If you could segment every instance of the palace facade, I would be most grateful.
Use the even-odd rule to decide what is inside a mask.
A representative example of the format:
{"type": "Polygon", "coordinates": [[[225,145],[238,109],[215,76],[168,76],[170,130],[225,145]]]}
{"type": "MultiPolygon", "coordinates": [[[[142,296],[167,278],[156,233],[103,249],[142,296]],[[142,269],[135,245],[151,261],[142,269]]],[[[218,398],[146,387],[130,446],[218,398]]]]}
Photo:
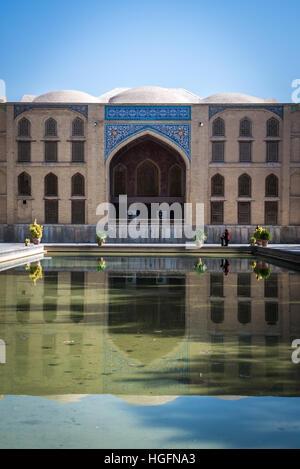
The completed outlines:
{"type": "Polygon", "coordinates": [[[44,227],[44,242],[94,242],[95,226],[99,219],[96,210],[99,203],[113,202],[118,216],[118,196],[127,194],[128,203],[143,202],[148,205],[154,202],[203,203],[208,242],[219,242],[219,237],[225,226],[230,229],[232,242],[247,242],[257,223],[270,229],[273,242],[298,242],[300,235],[300,106],[292,103],[282,104],[273,99],[265,99],[234,93],[223,93],[201,98],[183,89],[168,89],[156,87],[141,87],[130,89],[115,89],[97,98],[83,92],[66,90],[47,93],[39,96],[25,95],[20,102],[9,102],[0,104],[0,241],[23,241],[28,234],[28,225],[36,218],[44,227]]]}

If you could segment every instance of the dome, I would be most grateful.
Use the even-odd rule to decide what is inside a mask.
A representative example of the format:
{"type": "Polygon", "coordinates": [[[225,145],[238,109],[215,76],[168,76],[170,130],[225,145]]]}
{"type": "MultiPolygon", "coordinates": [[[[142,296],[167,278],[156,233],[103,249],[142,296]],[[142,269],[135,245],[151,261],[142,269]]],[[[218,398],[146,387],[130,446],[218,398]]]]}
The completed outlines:
{"type": "Polygon", "coordinates": [[[175,103],[196,103],[201,101],[199,97],[183,89],[172,89],[153,86],[143,86],[141,87],[126,89],[110,97],[108,101],[109,103],[144,104],[150,103],[151,104],[162,103],[160,104],[175,103]]]}
{"type": "Polygon", "coordinates": [[[277,99],[268,99],[260,98],[252,96],[246,94],[236,93],[217,93],[205,98],[200,101],[203,103],[211,103],[211,104],[215,103],[219,104],[236,103],[240,104],[245,103],[275,103],[277,99]]]}
{"type": "Polygon", "coordinates": [[[33,102],[48,103],[52,102],[55,103],[89,103],[98,102],[98,98],[95,97],[87,93],[75,90],[60,90],[46,93],[38,96],[33,99],[33,102]]]}

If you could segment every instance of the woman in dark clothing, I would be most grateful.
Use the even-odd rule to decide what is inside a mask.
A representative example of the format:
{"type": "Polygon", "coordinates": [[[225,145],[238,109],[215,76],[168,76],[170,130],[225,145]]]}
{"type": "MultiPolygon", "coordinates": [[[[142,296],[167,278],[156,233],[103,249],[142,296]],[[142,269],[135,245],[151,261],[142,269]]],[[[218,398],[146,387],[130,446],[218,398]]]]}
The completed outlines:
{"type": "Polygon", "coordinates": [[[225,230],[224,239],[225,242],[225,246],[228,246],[229,240],[230,239],[229,232],[226,228],[225,230]]]}
{"type": "Polygon", "coordinates": [[[226,277],[227,276],[229,275],[229,267],[230,265],[227,259],[222,259],[221,265],[220,266],[222,269],[226,277]]]}
{"type": "Polygon", "coordinates": [[[228,246],[229,240],[230,239],[229,232],[226,228],[225,231],[221,237],[221,246],[228,246]]]}

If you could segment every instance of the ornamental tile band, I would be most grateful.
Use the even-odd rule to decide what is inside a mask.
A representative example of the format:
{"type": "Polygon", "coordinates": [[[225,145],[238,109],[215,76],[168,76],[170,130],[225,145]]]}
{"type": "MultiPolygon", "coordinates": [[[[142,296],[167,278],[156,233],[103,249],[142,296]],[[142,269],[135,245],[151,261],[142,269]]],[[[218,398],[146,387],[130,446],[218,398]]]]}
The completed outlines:
{"type": "Polygon", "coordinates": [[[291,106],[291,111],[292,113],[298,111],[300,111],[300,104],[296,104],[291,106]]]}
{"type": "Polygon", "coordinates": [[[171,141],[177,145],[185,152],[190,160],[190,124],[114,124],[105,124],[105,162],[113,149],[117,147],[120,143],[137,134],[146,130],[150,130],[169,139],[171,141]]]}
{"type": "Polygon", "coordinates": [[[105,119],[108,120],[156,120],[166,120],[170,121],[175,120],[191,120],[191,106],[105,106],[105,119]]]}
{"type": "Polygon", "coordinates": [[[229,109],[238,110],[266,110],[271,112],[277,115],[282,119],[283,119],[283,106],[279,106],[259,105],[220,105],[214,106],[216,105],[210,105],[209,108],[209,119],[210,119],[215,115],[226,110],[231,110],[229,109]]]}
{"type": "Polygon", "coordinates": [[[24,105],[22,104],[20,105],[14,105],[14,119],[19,115],[24,112],[29,111],[33,109],[69,109],[74,111],[82,115],[86,118],[88,118],[88,105],[79,105],[51,104],[28,104],[24,105]]]}

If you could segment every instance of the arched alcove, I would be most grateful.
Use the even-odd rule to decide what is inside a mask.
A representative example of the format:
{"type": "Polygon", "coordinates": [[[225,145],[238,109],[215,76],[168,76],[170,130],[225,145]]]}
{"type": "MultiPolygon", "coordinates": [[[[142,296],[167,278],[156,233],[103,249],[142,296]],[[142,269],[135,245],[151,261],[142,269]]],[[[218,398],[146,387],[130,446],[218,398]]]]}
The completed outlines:
{"type": "Polygon", "coordinates": [[[160,189],[159,184],[159,179],[160,173],[159,168],[152,160],[148,159],[139,164],[136,169],[136,196],[152,197],[159,196],[160,189]]]}
{"type": "Polygon", "coordinates": [[[181,153],[159,138],[148,134],[137,137],[124,145],[110,158],[107,161],[109,168],[110,191],[109,196],[110,201],[117,205],[119,195],[126,194],[128,203],[141,202],[148,204],[155,202],[161,203],[166,202],[172,203],[177,202],[183,204],[185,201],[186,187],[186,177],[187,163],[181,153]]]}

